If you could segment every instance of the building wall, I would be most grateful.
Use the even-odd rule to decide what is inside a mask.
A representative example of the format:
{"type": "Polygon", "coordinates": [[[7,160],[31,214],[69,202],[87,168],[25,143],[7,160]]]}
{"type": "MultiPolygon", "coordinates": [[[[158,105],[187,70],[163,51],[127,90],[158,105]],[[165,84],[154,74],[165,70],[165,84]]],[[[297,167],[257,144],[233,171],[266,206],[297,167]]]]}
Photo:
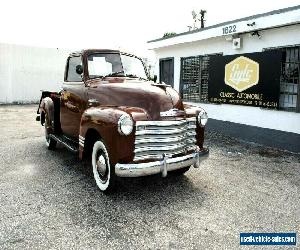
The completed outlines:
{"type": "Polygon", "coordinates": [[[7,44],[0,44],[0,103],[26,103],[37,102],[40,97],[40,90],[59,90],[61,84],[63,80],[64,70],[66,59],[70,51],[53,48],[41,48],[7,44]]]}
{"type": "MultiPolygon", "coordinates": [[[[232,41],[228,41],[223,37],[212,38],[195,42],[181,44],[154,49],[158,59],[168,57],[174,57],[174,88],[179,91],[180,77],[180,67],[181,57],[183,57],[219,53],[223,53],[223,55],[229,55],[256,52],[261,52],[264,48],[275,47],[288,46],[300,44],[300,24],[260,31],[261,37],[253,36],[249,33],[239,35],[242,39],[242,48],[237,50],[232,48],[232,41]]],[[[272,110],[268,110],[260,108],[225,104],[201,104],[207,111],[209,116],[217,120],[227,121],[237,123],[289,132],[300,134],[300,114],[291,112],[272,110]]],[[[157,63],[156,73],[158,76],[158,65],[157,63]]]]}

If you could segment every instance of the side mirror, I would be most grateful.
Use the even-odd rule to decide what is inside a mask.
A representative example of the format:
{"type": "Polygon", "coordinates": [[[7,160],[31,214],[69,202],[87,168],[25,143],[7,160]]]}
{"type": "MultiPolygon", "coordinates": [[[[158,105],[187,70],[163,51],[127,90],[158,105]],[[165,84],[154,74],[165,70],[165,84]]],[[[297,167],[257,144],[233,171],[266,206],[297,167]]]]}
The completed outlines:
{"type": "Polygon", "coordinates": [[[76,68],[76,73],[80,75],[83,73],[83,69],[82,65],[77,65],[76,68]]]}
{"type": "Polygon", "coordinates": [[[156,84],[157,79],[157,75],[154,75],[153,78],[153,80],[156,84]]]}

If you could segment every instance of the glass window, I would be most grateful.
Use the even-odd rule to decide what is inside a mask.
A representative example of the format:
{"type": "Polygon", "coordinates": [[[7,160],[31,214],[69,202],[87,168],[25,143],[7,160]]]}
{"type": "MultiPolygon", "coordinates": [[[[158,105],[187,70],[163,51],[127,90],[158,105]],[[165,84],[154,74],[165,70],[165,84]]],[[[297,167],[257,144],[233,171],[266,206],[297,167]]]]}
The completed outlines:
{"type": "MultiPolygon", "coordinates": [[[[180,86],[181,90],[181,94],[184,101],[198,102],[207,103],[208,101],[208,91],[209,69],[210,55],[205,55],[203,56],[197,56],[187,57],[181,58],[181,81],[180,86]]],[[[222,55],[218,53],[217,55],[222,55]]]]}
{"type": "Polygon", "coordinates": [[[133,77],[137,77],[145,79],[147,79],[147,75],[146,75],[144,66],[141,60],[135,57],[126,55],[121,55],[122,65],[123,63],[123,69],[126,76],[133,77]]]}
{"type": "Polygon", "coordinates": [[[95,53],[97,54],[92,54],[88,56],[88,66],[89,76],[91,79],[94,78],[106,76],[113,73],[119,73],[117,72],[123,73],[123,70],[120,55],[117,53],[95,53]]]}
{"type": "Polygon", "coordinates": [[[290,111],[300,112],[300,91],[299,87],[300,83],[300,46],[293,46],[289,47],[269,48],[264,50],[280,50],[282,53],[282,62],[280,82],[280,92],[279,105],[279,109],[283,110],[290,111]]]}
{"type": "Polygon", "coordinates": [[[89,78],[93,79],[94,78],[109,76],[122,76],[147,79],[147,77],[144,66],[141,60],[133,56],[127,55],[121,55],[118,53],[95,53],[97,54],[92,54],[88,56],[88,64],[89,78]]]}
{"type": "Polygon", "coordinates": [[[67,81],[72,82],[78,82],[82,81],[82,77],[76,71],[76,66],[78,65],[82,65],[82,61],[80,56],[75,56],[77,57],[70,57],[68,61],[68,68],[67,81]]]}

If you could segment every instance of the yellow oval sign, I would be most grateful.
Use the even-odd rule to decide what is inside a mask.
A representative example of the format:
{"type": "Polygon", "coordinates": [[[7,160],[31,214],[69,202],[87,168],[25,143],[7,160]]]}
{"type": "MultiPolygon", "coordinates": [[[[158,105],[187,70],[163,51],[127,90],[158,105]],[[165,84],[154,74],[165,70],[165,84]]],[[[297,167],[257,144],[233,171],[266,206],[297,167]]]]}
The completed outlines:
{"type": "Polygon", "coordinates": [[[241,92],[259,83],[259,64],[256,62],[246,57],[242,56],[241,56],[228,63],[225,67],[225,80],[224,78],[225,83],[239,92],[241,92]]]}

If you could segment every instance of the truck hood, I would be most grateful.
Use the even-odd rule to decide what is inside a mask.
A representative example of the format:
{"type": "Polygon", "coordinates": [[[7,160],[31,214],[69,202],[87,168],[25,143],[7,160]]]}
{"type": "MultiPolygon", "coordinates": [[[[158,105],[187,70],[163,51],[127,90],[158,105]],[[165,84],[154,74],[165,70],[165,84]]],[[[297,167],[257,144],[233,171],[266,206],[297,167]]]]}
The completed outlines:
{"type": "Polygon", "coordinates": [[[101,105],[134,107],[141,108],[146,112],[148,119],[157,120],[161,119],[160,113],[173,109],[184,110],[182,101],[178,93],[174,89],[169,86],[161,84],[156,84],[150,81],[126,80],[120,81],[116,79],[110,80],[94,80],[89,83],[90,86],[88,92],[88,99],[97,99],[101,105]]]}

